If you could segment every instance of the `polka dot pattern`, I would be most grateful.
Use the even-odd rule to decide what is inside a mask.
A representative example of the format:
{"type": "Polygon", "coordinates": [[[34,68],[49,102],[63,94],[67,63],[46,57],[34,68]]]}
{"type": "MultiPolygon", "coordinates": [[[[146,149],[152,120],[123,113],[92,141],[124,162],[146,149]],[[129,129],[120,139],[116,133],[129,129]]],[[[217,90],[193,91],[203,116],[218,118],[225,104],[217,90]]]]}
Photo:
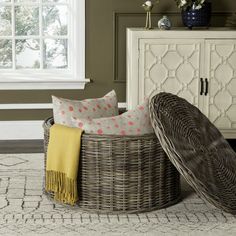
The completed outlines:
{"type": "MultiPolygon", "coordinates": [[[[61,124],[71,126],[71,117],[77,117],[81,119],[89,119],[115,116],[119,114],[118,109],[118,104],[116,94],[114,90],[112,91],[101,98],[91,99],[81,100],[83,101],[71,100],[52,96],[54,120],[56,124],[61,124]]],[[[81,127],[81,122],[79,122],[77,127],[81,127]]]]}
{"type": "Polygon", "coordinates": [[[75,118],[74,116],[72,119],[72,126],[81,128],[78,124],[83,123],[82,129],[87,133],[98,134],[123,135],[138,135],[149,134],[154,132],[150,121],[149,114],[148,101],[145,101],[145,103],[137,107],[136,109],[128,111],[118,116],[109,117],[105,118],[91,119],[93,120],[75,118]]]}

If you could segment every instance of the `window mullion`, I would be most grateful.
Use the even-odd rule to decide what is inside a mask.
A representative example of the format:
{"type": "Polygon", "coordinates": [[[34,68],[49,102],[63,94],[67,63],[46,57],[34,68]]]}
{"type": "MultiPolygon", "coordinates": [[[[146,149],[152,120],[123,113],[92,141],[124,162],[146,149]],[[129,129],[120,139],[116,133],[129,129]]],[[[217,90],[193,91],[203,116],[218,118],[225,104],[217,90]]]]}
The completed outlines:
{"type": "Polygon", "coordinates": [[[43,9],[42,0],[40,0],[39,5],[39,35],[40,39],[39,37],[40,43],[40,69],[43,69],[43,63],[44,65],[43,57],[44,59],[43,52],[43,12],[42,14],[43,9]]]}
{"type": "Polygon", "coordinates": [[[12,0],[12,62],[13,70],[17,69],[16,68],[16,47],[15,32],[15,28],[16,24],[15,19],[16,21],[15,10],[15,5],[14,0],[12,0]]]}
{"type": "Polygon", "coordinates": [[[74,41],[73,29],[72,29],[74,25],[73,18],[73,14],[71,13],[72,11],[73,4],[72,4],[71,0],[69,0],[69,4],[67,5],[68,9],[68,13],[69,12],[72,14],[68,14],[67,16],[68,28],[67,34],[68,42],[67,40],[68,44],[68,53],[67,51],[68,55],[67,55],[68,57],[68,67],[70,70],[74,69],[72,65],[72,57],[73,45],[72,45],[74,41]]]}
{"type": "MultiPolygon", "coordinates": [[[[61,35],[57,36],[49,36],[51,35],[47,36],[42,36],[38,35],[36,36],[32,35],[28,35],[26,36],[16,36],[13,38],[20,39],[30,39],[28,38],[33,39],[40,39],[38,38],[47,39],[66,39],[69,37],[67,36],[62,36],[64,35],[60,36],[61,35]]],[[[12,38],[11,36],[0,36],[0,39],[5,39],[12,38]]]]}

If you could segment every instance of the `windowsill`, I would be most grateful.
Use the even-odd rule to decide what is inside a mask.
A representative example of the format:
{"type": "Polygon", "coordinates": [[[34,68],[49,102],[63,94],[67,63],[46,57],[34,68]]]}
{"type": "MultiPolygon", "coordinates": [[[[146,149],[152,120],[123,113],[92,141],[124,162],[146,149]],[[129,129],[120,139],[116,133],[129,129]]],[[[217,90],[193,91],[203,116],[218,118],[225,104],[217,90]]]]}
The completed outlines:
{"type": "Polygon", "coordinates": [[[84,89],[86,84],[90,82],[90,79],[78,80],[67,80],[63,79],[65,80],[50,80],[44,81],[46,80],[38,81],[40,80],[35,81],[31,80],[16,80],[14,81],[0,80],[0,90],[67,90],[80,89],[84,89]]]}

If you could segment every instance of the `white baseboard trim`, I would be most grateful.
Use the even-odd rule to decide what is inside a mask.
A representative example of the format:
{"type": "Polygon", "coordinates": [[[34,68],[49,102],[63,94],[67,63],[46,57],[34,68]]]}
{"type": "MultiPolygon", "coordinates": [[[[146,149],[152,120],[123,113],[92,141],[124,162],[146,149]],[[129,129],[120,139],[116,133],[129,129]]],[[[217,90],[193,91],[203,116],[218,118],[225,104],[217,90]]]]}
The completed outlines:
{"type": "MultiPolygon", "coordinates": [[[[52,109],[53,107],[52,103],[21,103],[17,104],[0,104],[0,110],[19,110],[23,109],[28,110],[35,110],[52,109]]],[[[121,108],[127,108],[127,104],[125,103],[118,103],[118,107],[121,108]]]]}
{"type": "Polygon", "coordinates": [[[52,109],[52,104],[50,103],[21,103],[17,104],[0,104],[0,110],[19,110],[23,109],[26,110],[30,109],[30,110],[47,109],[52,109]]]}
{"type": "Polygon", "coordinates": [[[43,120],[36,120],[34,121],[30,120],[28,121],[0,121],[0,140],[34,140],[43,139],[43,130],[42,123],[43,125],[43,120]]]}

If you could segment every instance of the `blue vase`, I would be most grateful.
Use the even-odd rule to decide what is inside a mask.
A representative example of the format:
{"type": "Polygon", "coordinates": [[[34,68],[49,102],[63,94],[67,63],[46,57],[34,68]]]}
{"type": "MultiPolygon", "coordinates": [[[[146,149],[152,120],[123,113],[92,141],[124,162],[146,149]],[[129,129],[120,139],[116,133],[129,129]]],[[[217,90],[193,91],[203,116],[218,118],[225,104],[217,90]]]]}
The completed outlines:
{"type": "Polygon", "coordinates": [[[198,10],[189,8],[190,9],[184,10],[182,12],[182,20],[184,25],[190,29],[191,29],[194,27],[207,27],[210,25],[211,15],[211,3],[207,2],[201,7],[203,8],[199,9],[198,10]]]}

